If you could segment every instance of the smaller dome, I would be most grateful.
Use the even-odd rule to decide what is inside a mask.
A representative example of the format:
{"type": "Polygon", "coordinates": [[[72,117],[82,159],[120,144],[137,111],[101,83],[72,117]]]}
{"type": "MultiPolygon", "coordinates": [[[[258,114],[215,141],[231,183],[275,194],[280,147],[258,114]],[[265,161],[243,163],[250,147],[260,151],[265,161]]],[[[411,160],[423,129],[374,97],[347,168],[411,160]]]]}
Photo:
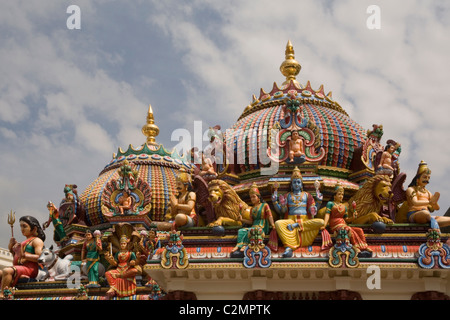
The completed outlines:
{"type": "Polygon", "coordinates": [[[170,205],[170,194],[176,193],[176,177],[180,169],[185,168],[188,172],[193,169],[186,155],[180,156],[177,150],[169,151],[165,149],[163,145],[155,142],[155,138],[159,132],[159,128],[154,123],[153,111],[150,105],[147,117],[147,123],[143,127],[142,132],[147,138],[147,142],[136,149],[131,144],[126,151],[119,148],[117,154],[113,154],[113,158],[100,173],[98,177],[87,187],[81,195],[80,199],[86,210],[87,225],[99,225],[108,223],[108,221],[102,212],[102,196],[110,181],[119,179],[120,168],[128,161],[129,165],[137,172],[137,180],[141,179],[149,184],[151,191],[151,202],[152,206],[149,217],[152,221],[163,221],[167,210],[170,205]]]}

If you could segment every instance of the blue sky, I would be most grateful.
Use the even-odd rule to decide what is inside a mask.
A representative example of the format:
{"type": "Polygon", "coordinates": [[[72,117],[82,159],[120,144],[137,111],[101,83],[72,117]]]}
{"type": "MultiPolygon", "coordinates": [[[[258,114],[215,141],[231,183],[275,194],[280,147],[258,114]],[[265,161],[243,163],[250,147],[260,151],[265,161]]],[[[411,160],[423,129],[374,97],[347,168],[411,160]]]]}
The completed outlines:
{"type": "MultiPolygon", "coordinates": [[[[291,40],[302,69],[297,79],[303,85],[309,80],[316,90],[322,85],[356,122],[368,129],[374,124],[384,124],[383,145],[388,138],[398,140],[404,147],[399,161],[402,171],[408,174],[407,184],[412,178],[421,159],[427,161],[433,173],[429,190],[441,192],[441,215],[450,205],[450,190],[447,184],[450,176],[449,111],[450,26],[448,1],[267,1],[120,1],[39,1],[1,1],[0,6],[0,161],[0,214],[6,223],[0,225],[0,247],[6,247],[11,234],[5,216],[12,209],[20,216],[27,214],[35,215],[42,222],[47,219],[46,201],[58,203],[62,199],[64,184],[78,184],[80,193],[94,180],[119,147],[138,146],[145,142],[141,129],[150,103],[161,133],[156,140],[169,149],[176,145],[170,134],[178,128],[193,129],[194,121],[203,121],[205,130],[217,124],[229,129],[260,89],[271,90],[273,82],[282,83],[284,79],[279,70],[287,40],[291,40]],[[69,30],[66,26],[68,5],[78,5],[81,10],[81,30],[69,30]],[[376,4],[381,10],[381,30],[367,29],[367,7],[376,4]]],[[[51,227],[46,234],[51,240],[53,231],[51,227]]],[[[16,224],[16,235],[20,234],[16,224]]]]}

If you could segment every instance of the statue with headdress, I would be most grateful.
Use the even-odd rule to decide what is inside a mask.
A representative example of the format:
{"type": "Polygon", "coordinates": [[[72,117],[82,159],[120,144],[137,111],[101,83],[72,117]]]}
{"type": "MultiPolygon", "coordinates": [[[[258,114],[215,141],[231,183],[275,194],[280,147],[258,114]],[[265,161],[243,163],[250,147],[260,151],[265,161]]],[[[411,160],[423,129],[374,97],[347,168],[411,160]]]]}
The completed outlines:
{"type": "Polygon", "coordinates": [[[356,203],[351,203],[354,207],[353,216],[348,216],[348,206],[343,202],[344,196],[344,188],[339,182],[334,189],[334,196],[333,200],[327,203],[324,219],[325,223],[325,228],[329,223],[330,231],[337,235],[342,228],[347,232],[350,242],[353,247],[360,256],[368,257],[372,257],[372,252],[367,243],[363,229],[356,227],[351,227],[347,225],[357,218],[356,203]]]}
{"type": "Polygon", "coordinates": [[[250,199],[252,206],[250,213],[250,219],[244,219],[240,214],[240,220],[244,223],[250,226],[238,230],[237,241],[237,245],[231,250],[232,254],[235,252],[243,252],[248,245],[250,241],[249,236],[251,231],[257,228],[262,230],[263,236],[269,234],[270,228],[275,229],[274,220],[269,206],[262,198],[259,190],[256,184],[254,182],[249,191],[250,199]]]}
{"type": "MultiPolygon", "coordinates": [[[[291,191],[285,197],[277,195],[277,186],[274,187],[274,192],[272,196],[272,201],[275,209],[280,216],[285,218],[276,221],[275,225],[279,239],[281,240],[285,248],[285,251],[281,257],[293,257],[293,251],[300,247],[310,246],[313,242],[320,231],[324,229],[324,219],[315,218],[317,211],[316,203],[312,195],[307,192],[303,191],[303,184],[301,172],[296,166],[291,176],[291,191]]],[[[331,239],[322,237],[328,243],[321,246],[327,246],[331,239]]]]}
{"type": "Polygon", "coordinates": [[[377,174],[384,174],[389,176],[396,177],[399,173],[398,157],[401,151],[401,147],[400,143],[396,142],[393,140],[388,140],[383,152],[382,150],[378,152],[375,158],[375,168],[377,174]]]}
{"type": "Polygon", "coordinates": [[[440,216],[432,216],[431,213],[440,209],[438,202],[440,195],[439,191],[433,194],[425,188],[429,184],[431,176],[431,171],[425,161],[421,161],[416,174],[409,185],[406,191],[406,200],[400,208],[396,218],[396,222],[405,222],[423,224],[430,223],[432,229],[439,229],[441,227],[450,225],[450,217],[440,216]]]}
{"type": "Polygon", "coordinates": [[[138,177],[138,171],[134,168],[134,164],[125,160],[118,171],[119,179],[113,179],[105,185],[102,195],[102,205],[101,206],[103,215],[108,218],[131,215],[136,216],[145,216],[149,214],[152,207],[151,198],[151,189],[149,184],[143,179],[138,177]]]}
{"type": "Polygon", "coordinates": [[[170,210],[166,216],[166,220],[172,221],[172,229],[174,230],[180,227],[193,227],[197,225],[198,219],[195,209],[196,201],[196,195],[193,190],[191,174],[183,168],[181,168],[177,176],[176,184],[177,190],[177,195],[172,194],[170,197],[170,210]]]}
{"type": "Polygon", "coordinates": [[[136,268],[137,262],[136,254],[130,249],[130,238],[124,233],[120,236],[119,245],[120,247],[114,256],[110,252],[105,253],[105,257],[113,268],[109,270],[104,274],[111,288],[106,292],[109,297],[117,296],[118,297],[125,297],[134,295],[136,292],[136,276],[140,271],[136,268]]]}

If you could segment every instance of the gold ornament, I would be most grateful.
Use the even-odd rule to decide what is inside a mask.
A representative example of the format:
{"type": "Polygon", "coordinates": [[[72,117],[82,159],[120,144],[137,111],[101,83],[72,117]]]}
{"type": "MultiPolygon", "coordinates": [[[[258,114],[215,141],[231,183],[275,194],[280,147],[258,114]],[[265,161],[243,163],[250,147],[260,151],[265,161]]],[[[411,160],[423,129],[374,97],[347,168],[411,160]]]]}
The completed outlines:
{"type": "Polygon", "coordinates": [[[259,189],[258,188],[256,184],[257,183],[253,183],[249,191],[250,196],[254,195],[255,194],[260,195],[259,189]]]}
{"type": "Polygon", "coordinates": [[[302,177],[301,172],[297,166],[296,166],[293,171],[292,175],[291,176],[291,180],[296,179],[302,179],[302,177]]]}

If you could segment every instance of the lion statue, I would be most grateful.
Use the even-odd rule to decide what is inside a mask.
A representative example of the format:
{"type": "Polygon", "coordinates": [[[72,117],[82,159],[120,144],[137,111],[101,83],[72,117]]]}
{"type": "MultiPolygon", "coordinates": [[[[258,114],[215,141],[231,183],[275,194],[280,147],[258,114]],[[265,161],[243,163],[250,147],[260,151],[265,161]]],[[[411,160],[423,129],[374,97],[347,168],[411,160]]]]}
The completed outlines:
{"type": "Polygon", "coordinates": [[[216,179],[209,182],[208,186],[209,200],[212,204],[214,208],[216,220],[208,224],[207,227],[222,226],[242,226],[240,215],[248,215],[250,210],[247,204],[241,200],[237,193],[224,181],[219,179],[216,179]]]}
{"type": "MultiPolygon", "coordinates": [[[[371,224],[377,221],[383,222],[387,224],[393,224],[394,222],[389,218],[380,216],[383,206],[388,204],[392,196],[392,190],[391,179],[386,175],[376,175],[367,180],[363,185],[361,189],[358,190],[354,196],[349,199],[348,203],[350,204],[356,202],[357,217],[353,220],[352,224],[371,224]]],[[[348,205],[350,214],[353,214],[353,207],[348,205]]]]}

